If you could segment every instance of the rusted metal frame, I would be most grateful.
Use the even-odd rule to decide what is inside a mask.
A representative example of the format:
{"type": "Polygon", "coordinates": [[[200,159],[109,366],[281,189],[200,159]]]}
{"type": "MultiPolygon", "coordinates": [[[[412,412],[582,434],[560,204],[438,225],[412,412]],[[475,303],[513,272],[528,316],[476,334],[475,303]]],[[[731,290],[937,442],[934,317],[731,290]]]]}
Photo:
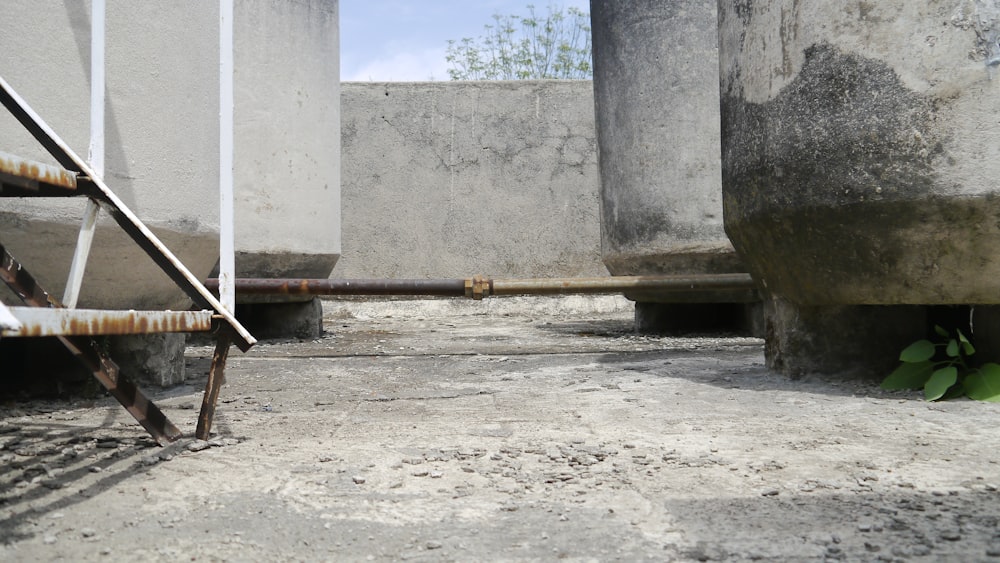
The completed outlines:
{"type": "MultiPolygon", "coordinates": [[[[177,427],[169,421],[159,408],[143,394],[129,378],[120,373],[118,366],[112,361],[94,338],[83,336],[56,336],[67,349],[147,431],[162,446],[179,439],[181,433],[177,427]]],[[[0,244],[0,279],[29,306],[45,308],[58,308],[62,305],[44,290],[31,275],[4,247],[0,244]]]]}
{"type": "Polygon", "coordinates": [[[121,311],[23,307],[12,307],[6,310],[22,326],[7,328],[0,323],[0,337],[32,337],[70,335],[79,336],[130,335],[176,332],[206,332],[212,329],[212,311],[121,311]]]}
{"type": "Polygon", "coordinates": [[[77,183],[76,174],[59,167],[26,159],[0,151],[0,180],[5,190],[17,191],[28,194],[37,194],[44,188],[49,192],[54,192],[63,195],[75,195],[77,183]]]}
{"type": "MultiPolygon", "coordinates": [[[[235,281],[237,293],[247,295],[352,295],[464,296],[476,299],[494,296],[621,293],[627,291],[650,291],[673,292],[719,290],[753,290],[756,286],[748,273],[651,276],[613,276],[594,278],[568,278],[496,280],[480,276],[464,279],[264,279],[240,278],[235,281]]],[[[218,287],[218,280],[208,279],[204,285],[213,290],[218,287]]]]}
{"type": "Polygon", "coordinates": [[[215,411],[221,387],[225,381],[225,368],[232,341],[232,332],[228,326],[220,325],[216,346],[210,368],[196,430],[195,437],[202,440],[209,440],[215,411]]]}
{"type": "Polygon", "coordinates": [[[25,303],[34,307],[61,307],[61,305],[37,284],[35,280],[7,250],[4,246],[0,243],[0,279],[25,303]]]}
{"type": "Polygon", "coordinates": [[[4,79],[0,77],[0,101],[10,112],[50,153],[63,167],[82,174],[87,179],[79,178],[78,185],[88,188],[86,195],[97,198],[108,205],[108,210],[119,225],[190,298],[201,307],[212,309],[233,328],[233,341],[243,351],[247,350],[257,341],[173,254],[125,205],[90,167],[63,142],[53,130],[16,93],[4,79]]]}
{"type": "Polygon", "coordinates": [[[108,357],[94,338],[83,336],[56,336],[58,340],[77,358],[108,391],[140,424],[154,439],[159,445],[164,446],[180,438],[182,433],[151,400],[147,398],[131,379],[120,373],[118,366],[108,357]]]}

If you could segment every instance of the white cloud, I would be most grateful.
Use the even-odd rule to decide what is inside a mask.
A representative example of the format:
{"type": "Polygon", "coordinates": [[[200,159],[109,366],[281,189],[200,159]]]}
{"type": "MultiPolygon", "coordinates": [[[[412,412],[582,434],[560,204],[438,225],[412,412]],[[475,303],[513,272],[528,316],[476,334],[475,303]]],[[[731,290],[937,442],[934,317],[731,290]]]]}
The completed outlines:
{"type": "Polygon", "coordinates": [[[347,71],[341,78],[345,81],[413,81],[448,80],[446,53],[444,47],[411,51],[398,51],[393,54],[367,61],[361,67],[347,71]]]}

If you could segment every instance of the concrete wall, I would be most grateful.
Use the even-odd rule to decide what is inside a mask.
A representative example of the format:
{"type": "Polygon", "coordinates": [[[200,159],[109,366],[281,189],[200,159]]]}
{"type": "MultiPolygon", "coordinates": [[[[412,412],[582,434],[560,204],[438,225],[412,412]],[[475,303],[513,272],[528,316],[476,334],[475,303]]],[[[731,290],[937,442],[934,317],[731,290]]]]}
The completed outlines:
{"type": "MultiPolygon", "coordinates": [[[[207,275],[218,256],[218,3],[191,0],[172,3],[168,11],[161,4],[110,0],[107,7],[106,181],[112,188],[196,274],[207,275]]],[[[90,2],[66,2],[55,0],[5,2],[0,37],[0,73],[79,155],[86,157],[89,143],[90,2]]],[[[5,200],[0,200],[0,241],[34,273],[51,293],[61,296],[84,206],[84,200],[5,200]]],[[[184,308],[188,300],[110,220],[103,221],[98,229],[79,305],[89,307],[184,308]]],[[[55,164],[52,160],[6,111],[0,111],[0,151],[55,164]]]]}
{"type": "Polygon", "coordinates": [[[237,275],[247,277],[327,277],[340,255],[340,176],[339,29],[337,0],[242,0],[235,3],[235,113],[236,133],[235,162],[237,258],[237,275]]]}
{"type": "MultiPolygon", "coordinates": [[[[338,0],[242,0],[235,3],[234,25],[236,129],[235,161],[237,268],[241,275],[327,276],[340,252],[339,165],[339,43],[338,0]]],[[[189,0],[168,3],[107,0],[106,182],[196,275],[207,278],[218,259],[219,198],[219,3],[189,0]]],[[[90,1],[20,0],[5,3],[0,28],[0,73],[79,155],[86,157],[89,141],[90,1]]],[[[186,309],[191,302],[106,216],[98,229],[83,286],[80,307],[186,309]]],[[[62,295],[85,200],[0,200],[0,239],[54,295],[62,295]]],[[[52,160],[6,112],[0,111],[0,151],[55,164],[52,160]]],[[[1,288],[0,298],[17,300],[1,288]]]]}
{"type": "Polygon", "coordinates": [[[588,81],[525,81],[521,82],[350,83],[342,84],[343,255],[332,275],[339,278],[370,277],[467,277],[477,273],[495,277],[607,276],[600,254],[600,210],[592,83],[588,81]]]}

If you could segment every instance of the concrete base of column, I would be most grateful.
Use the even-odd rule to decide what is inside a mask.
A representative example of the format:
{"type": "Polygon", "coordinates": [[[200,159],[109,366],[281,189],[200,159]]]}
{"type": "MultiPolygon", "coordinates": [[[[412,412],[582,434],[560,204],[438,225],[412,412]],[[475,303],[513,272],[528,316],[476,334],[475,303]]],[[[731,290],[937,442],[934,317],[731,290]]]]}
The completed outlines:
{"type": "Polygon", "coordinates": [[[927,307],[913,305],[891,306],[799,306],[783,300],[768,300],[764,306],[766,341],[765,351],[768,366],[794,378],[813,374],[839,376],[847,378],[865,378],[880,379],[889,374],[898,364],[899,352],[913,341],[926,337],[929,321],[927,307]]]}
{"type": "Polygon", "coordinates": [[[684,334],[704,332],[724,332],[763,337],[762,308],[761,303],[673,303],[635,302],[635,327],[637,332],[652,334],[684,334]]]}
{"type": "Polygon", "coordinates": [[[302,302],[237,304],[236,315],[239,321],[258,339],[274,339],[293,338],[308,339],[317,338],[322,335],[322,318],[323,314],[321,301],[317,298],[302,302]]]}

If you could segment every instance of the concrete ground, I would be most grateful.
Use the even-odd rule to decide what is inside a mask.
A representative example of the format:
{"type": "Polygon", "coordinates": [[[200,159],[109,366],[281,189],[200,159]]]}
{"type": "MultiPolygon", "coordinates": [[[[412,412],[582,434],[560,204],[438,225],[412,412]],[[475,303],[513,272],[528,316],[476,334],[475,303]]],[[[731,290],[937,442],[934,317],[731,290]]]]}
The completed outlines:
{"type": "MultiPolygon", "coordinates": [[[[326,336],[313,341],[260,344],[245,355],[233,352],[210,444],[189,441],[158,449],[124,411],[109,400],[4,404],[0,412],[0,560],[285,561],[611,560],[700,561],[977,561],[1000,557],[1000,434],[996,430],[1000,406],[963,400],[928,404],[915,393],[888,393],[867,382],[790,381],[765,369],[761,340],[736,337],[667,338],[635,335],[627,302],[576,298],[462,303],[449,301],[373,303],[326,302],[326,336]]],[[[193,432],[211,348],[188,349],[190,384],[153,394],[168,415],[188,434],[193,432]]]]}

